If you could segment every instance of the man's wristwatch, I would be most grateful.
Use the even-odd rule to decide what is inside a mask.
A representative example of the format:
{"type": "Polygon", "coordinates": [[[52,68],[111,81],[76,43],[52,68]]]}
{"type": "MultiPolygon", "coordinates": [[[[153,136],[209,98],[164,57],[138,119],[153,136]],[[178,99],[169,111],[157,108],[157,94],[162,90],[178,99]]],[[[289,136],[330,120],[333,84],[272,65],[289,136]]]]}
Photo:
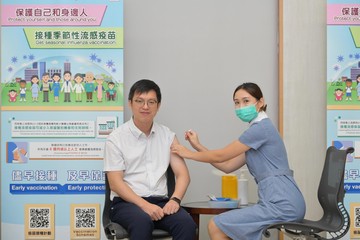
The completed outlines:
{"type": "Polygon", "coordinates": [[[179,198],[175,197],[171,197],[170,200],[172,200],[176,202],[180,205],[181,205],[181,200],[179,198]]]}

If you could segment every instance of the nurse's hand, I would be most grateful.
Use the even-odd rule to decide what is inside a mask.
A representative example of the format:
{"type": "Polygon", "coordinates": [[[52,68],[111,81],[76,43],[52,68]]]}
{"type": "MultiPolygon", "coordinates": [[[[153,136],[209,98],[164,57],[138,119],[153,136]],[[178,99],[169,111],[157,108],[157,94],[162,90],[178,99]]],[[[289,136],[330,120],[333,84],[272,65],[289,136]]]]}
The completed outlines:
{"type": "Polygon", "coordinates": [[[192,151],[191,151],[185,147],[179,144],[173,144],[171,147],[171,152],[177,154],[183,158],[191,158],[192,151]]]}
{"type": "Polygon", "coordinates": [[[185,140],[187,140],[195,150],[199,151],[199,146],[201,146],[201,145],[199,141],[198,135],[195,131],[191,130],[189,130],[185,132],[185,140]]]}

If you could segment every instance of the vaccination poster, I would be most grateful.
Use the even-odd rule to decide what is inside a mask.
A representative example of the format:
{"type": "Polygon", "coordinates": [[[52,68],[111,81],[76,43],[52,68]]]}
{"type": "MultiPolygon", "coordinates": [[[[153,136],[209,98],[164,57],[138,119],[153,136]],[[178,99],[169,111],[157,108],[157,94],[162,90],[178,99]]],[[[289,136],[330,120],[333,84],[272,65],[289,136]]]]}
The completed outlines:
{"type": "Polygon", "coordinates": [[[1,239],[51,240],[80,239],[105,239],[101,223],[101,216],[104,200],[104,190],[103,155],[105,139],[123,120],[123,0],[1,0],[1,70],[0,74],[1,164],[1,239]]]}
{"type": "Polygon", "coordinates": [[[354,147],[354,153],[348,156],[346,161],[345,180],[345,206],[349,213],[351,222],[348,239],[360,239],[360,4],[355,1],[343,1],[328,0],[327,9],[327,114],[327,142],[328,146],[332,145],[340,149],[345,149],[349,147],[354,147]]]}

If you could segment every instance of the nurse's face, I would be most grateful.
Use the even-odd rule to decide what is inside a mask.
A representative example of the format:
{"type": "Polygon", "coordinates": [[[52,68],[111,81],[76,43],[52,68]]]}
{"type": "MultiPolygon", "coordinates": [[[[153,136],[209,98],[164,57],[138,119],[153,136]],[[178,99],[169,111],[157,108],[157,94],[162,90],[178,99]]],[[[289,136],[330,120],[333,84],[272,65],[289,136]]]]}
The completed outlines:
{"type": "MultiPolygon", "coordinates": [[[[245,107],[251,105],[257,104],[257,99],[248,93],[248,92],[243,89],[239,89],[235,94],[233,101],[234,101],[235,108],[240,108],[245,107]]],[[[258,111],[258,106],[257,109],[258,111]]]]}
{"type": "Polygon", "coordinates": [[[239,89],[234,95],[234,100],[233,98],[234,104],[236,109],[244,107],[251,105],[255,105],[257,111],[259,112],[261,108],[265,105],[265,103],[263,98],[259,99],[256,98],[249,93],[247,91],[243,89],[239,89]]]}

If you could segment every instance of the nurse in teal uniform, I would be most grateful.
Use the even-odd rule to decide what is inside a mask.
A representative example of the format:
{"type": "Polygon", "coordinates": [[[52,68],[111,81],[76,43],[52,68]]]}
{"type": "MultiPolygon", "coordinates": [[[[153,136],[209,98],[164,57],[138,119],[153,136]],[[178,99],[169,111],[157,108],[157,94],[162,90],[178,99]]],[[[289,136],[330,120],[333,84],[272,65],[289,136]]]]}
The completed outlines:
{"type": "Polygon", "coordinates": [[[185,138],[196,151],[192,151],[181,145],[176,145],[172,146],[172,152],[179,154],[183,158],[210,163],[215,167],[226,173],[230,173],[240,168],[246,164],[251,174],[254,178],[258,185],[258,194],[259,200],[257,204],[245,208],[232,210],[218,215],[211,219],[208,226],[209,234],[212,240],[230,239],[239,240],[261,240],[262,236],[262,230],[270,224],[285,221],[298,221],[303,219],[305,214],[305,201],[293,177],[293,172],[289,168],[288,160],[286,150],[283,142],[277,130],[265,112],[267,107],[261,90],[256,83],[244,83],[237,87],[233,94],[233,99],[235,106],[235,113],[239,119],[249,124],[248,128],[233,142],[221,149],[214,150],[210,150],[200,143],[196,132],[190,130],[185,133],[185,138]]]}

